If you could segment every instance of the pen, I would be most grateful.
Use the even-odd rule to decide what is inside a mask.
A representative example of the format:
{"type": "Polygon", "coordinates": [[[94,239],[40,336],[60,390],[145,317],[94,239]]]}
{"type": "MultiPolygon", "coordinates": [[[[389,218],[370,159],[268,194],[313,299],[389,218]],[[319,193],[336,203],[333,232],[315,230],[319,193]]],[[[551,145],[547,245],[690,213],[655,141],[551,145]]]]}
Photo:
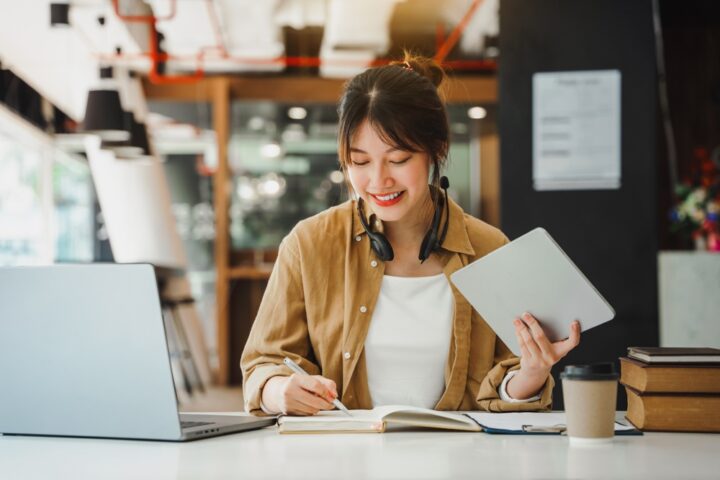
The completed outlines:
{"type": "MultiPolygon", "coordinates": [[[[303,370],[300,366],[291,359],[286,356],[283,361],[285,365],[286,365],[297,374],[302,375],[308,375],[308,373],[303,370]]],[[[336,398],[332,402],[335,407],[342,411],[349,416],[353,417],[352,416],[348,409],[336,398]]]]}

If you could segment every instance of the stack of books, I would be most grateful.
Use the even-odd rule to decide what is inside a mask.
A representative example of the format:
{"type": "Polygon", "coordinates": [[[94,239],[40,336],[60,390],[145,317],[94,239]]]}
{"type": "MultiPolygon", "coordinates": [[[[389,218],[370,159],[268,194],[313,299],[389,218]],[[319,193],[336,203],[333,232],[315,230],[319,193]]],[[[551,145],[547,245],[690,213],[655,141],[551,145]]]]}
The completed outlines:
{"type": "Polygon", "coordinates": [[[659,431],[720,432],[720,349],[706,348],[629,347],[627,357],[620,357],[621,374],[620,383],[626,387],[628,402],[627,419],[641,430],[659,431]]]}

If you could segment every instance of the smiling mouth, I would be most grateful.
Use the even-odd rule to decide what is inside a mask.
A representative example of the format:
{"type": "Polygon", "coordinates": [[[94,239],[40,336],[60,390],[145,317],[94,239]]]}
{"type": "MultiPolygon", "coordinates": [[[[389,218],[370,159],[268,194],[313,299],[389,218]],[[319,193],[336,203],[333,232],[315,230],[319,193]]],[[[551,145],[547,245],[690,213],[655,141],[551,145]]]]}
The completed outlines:
{"type": "Polygon", "coordinates": [[[404,190],[399,192],[395,192],[388,194],[382,195],[368,194],[374,201],[376,203],[381,206],[387,206],[392,205],[398,202],[402,197],[404,190]]]}
{"type": "Polygon", "coordinates": [[[369,194],[372,196],[382,201],[389,201],[394,199],[401,195],[404,192],[400,191],[402,192],[396,192],[389,194],[385,195],[381,195],[369,194]]]}

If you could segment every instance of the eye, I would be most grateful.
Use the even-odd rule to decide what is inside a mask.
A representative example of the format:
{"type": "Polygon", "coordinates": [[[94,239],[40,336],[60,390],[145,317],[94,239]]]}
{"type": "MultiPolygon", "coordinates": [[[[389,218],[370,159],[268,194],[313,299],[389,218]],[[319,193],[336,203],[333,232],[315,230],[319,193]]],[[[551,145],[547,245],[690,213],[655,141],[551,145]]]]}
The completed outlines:
{"type": "Polygon", "coordinates": [[[408,156],[408,157],[401,160],[390,161],[390,163],[394,164],[395,165],[400,165],[405,163],[409,161],[412,157],[413,156],[408,156]]]}
{"type": "Polygon", "coordinates": [[[365,160],[351,160],[351,163],[355,166],[360,166],[367,165],[369,162],[365,160]]]}

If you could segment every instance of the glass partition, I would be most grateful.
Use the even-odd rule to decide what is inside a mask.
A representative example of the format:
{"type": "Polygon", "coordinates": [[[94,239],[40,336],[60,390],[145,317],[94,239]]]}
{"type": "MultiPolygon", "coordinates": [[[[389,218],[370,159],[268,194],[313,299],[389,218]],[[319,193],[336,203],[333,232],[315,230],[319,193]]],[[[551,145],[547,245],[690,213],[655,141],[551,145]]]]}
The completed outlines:
{"type": "Polygon", "coordinates": [[[6,134],[0,124],[0,265],[27,265],[51,263],[53,259],[48,210],[50,199],[50,190],[47,184],[48,160],[43,149],[33,149],[14,139],[12,135],[6,134]]]}
{"type": "Polygon", "coordinates": [[[55,150],[53,154],[54,159],[52,171],[54,206],[55,258],[56,262],[93,262],[94,250],[94,192],[92,186],[92,179],[86,159],[55,150]]]}
{"type": "Polygon", "coordinates": [[[94,196],[89,168],[84,158],[66,153],[55,145],[51,137],[12,113],[2,110],[0,114],[0,265],[28,265],[49,264],[55,262],[89,262],[93,260],[94,241],[93,228],[93,206],[94,196]]]}
{"type": "MultiPolygon", "coordinates": [[[[230,215],[230,231],[233,249],[274,249],[297,222],[345,200],[347,196],[344,176],[339,169],[337,150],[337,117],[336,106],[331,104],[291,105],[262,102],[234,102],[232,109],[232,133],[228,151],[230,169],[233,175],[230,215]]],[[[473,136],[473,125],[467,114],[468,106],[449,106],[451,142],[447,174],[451,186],[449,193],[465,210],[476,215],[479,211],[479,146],[473,136]]]]}

